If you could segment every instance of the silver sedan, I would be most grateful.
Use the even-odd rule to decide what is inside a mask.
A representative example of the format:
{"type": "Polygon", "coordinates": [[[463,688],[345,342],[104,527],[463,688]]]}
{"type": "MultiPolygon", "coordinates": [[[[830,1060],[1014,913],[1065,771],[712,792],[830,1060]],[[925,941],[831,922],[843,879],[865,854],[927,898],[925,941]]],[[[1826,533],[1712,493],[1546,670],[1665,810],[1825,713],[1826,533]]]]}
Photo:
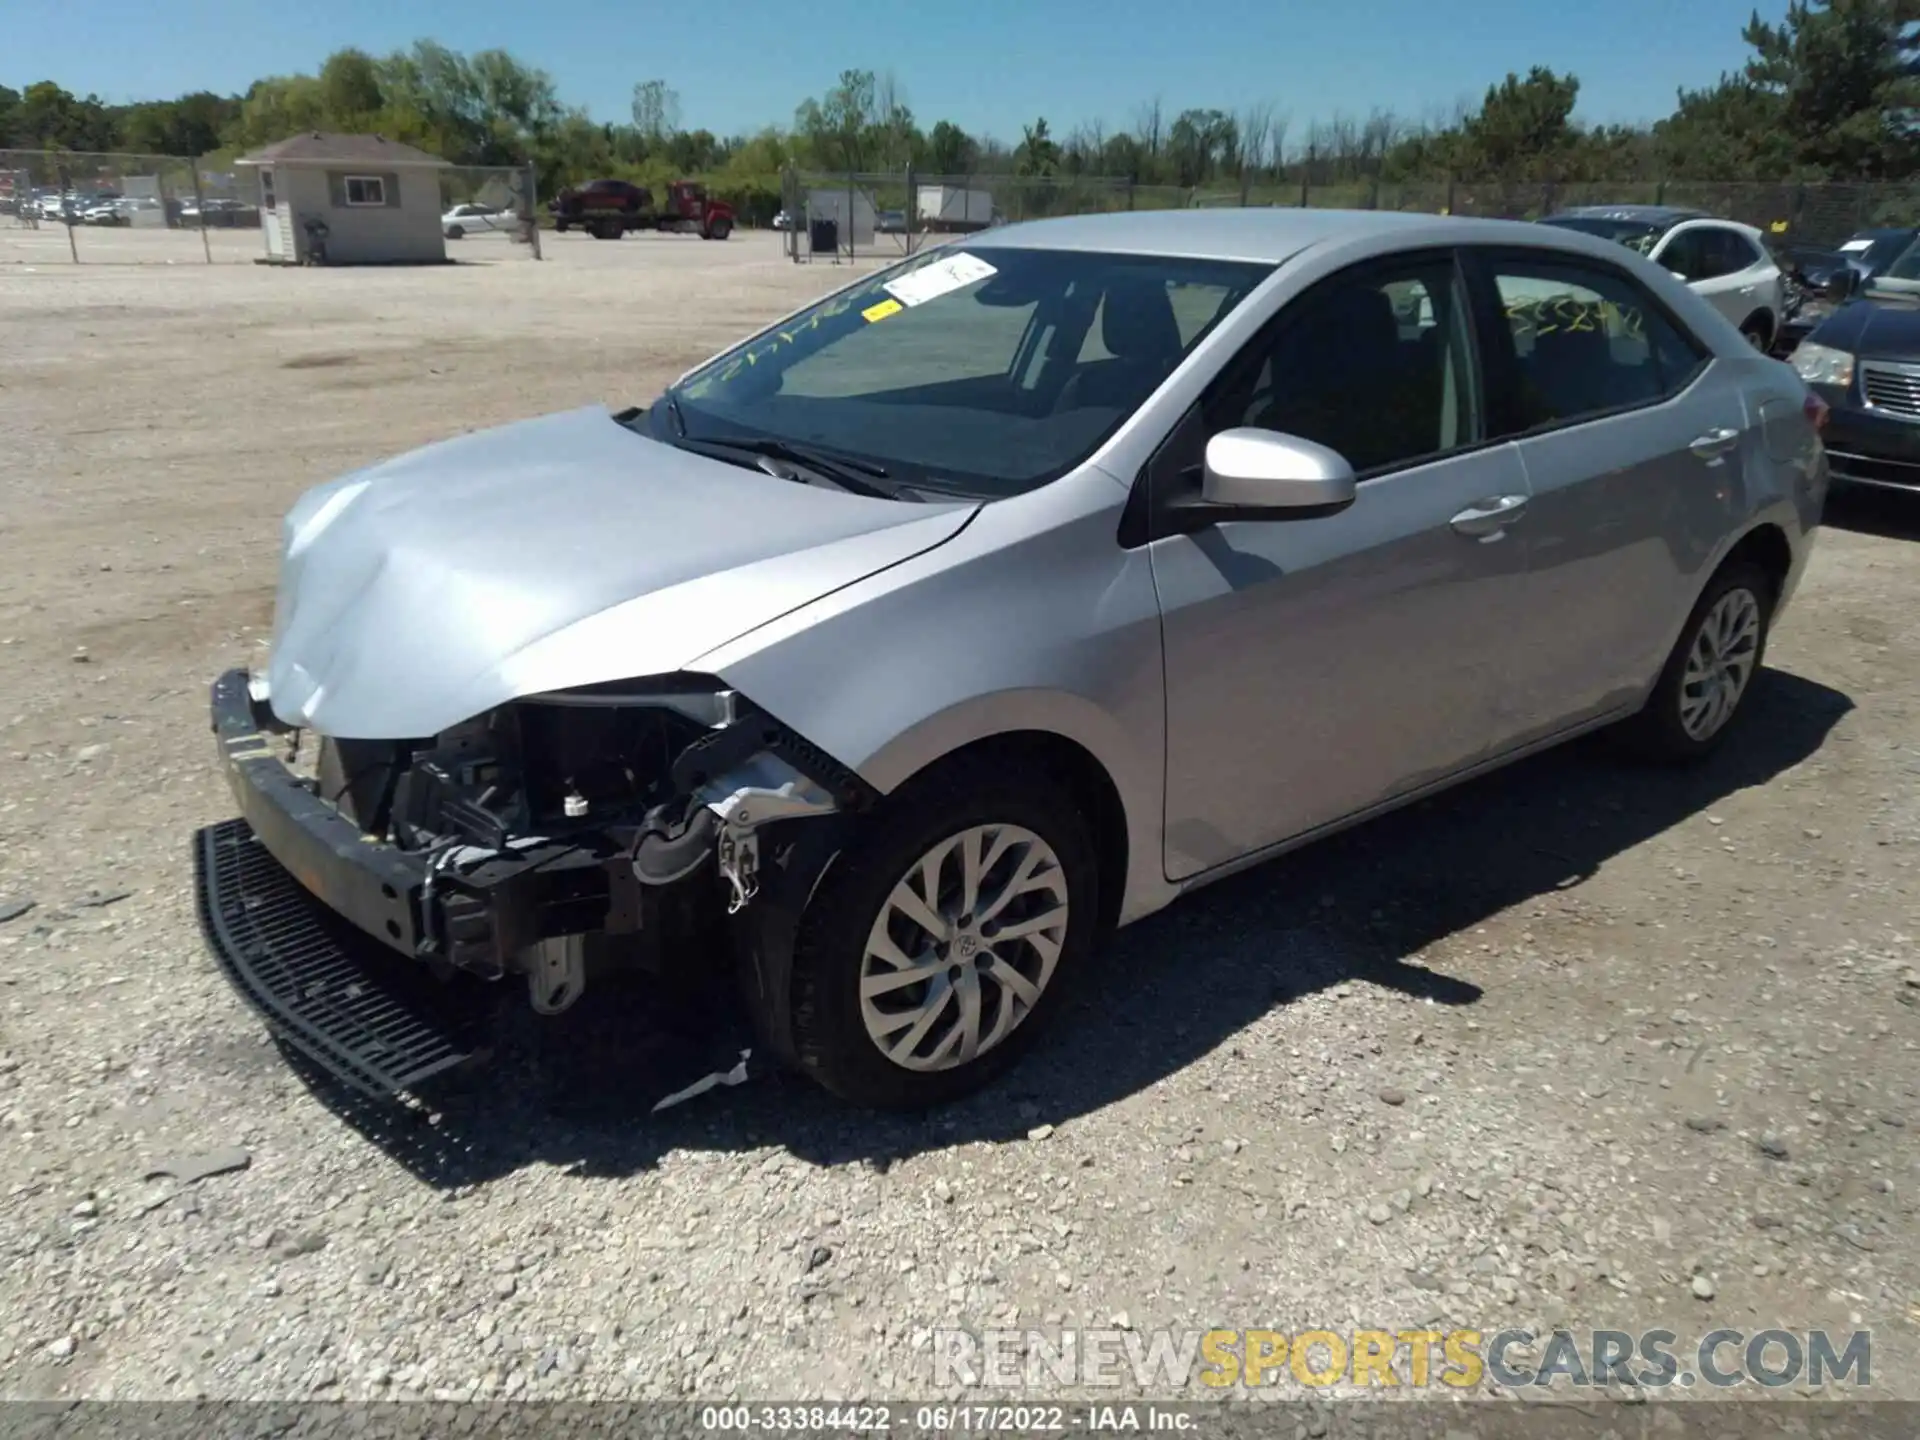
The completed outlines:
{"type": "Polygon", "coordinates": [[[470,985],[525,983],[534,1010],[559,1015],[588,989],[638,973],[729,976],[766,1052],[859,1104],[927,1105],[987,1082],[1036,1039],[1107,934],[1220,877],[1600,726],[1660,760],[1697,760],[1728,739],[1804,566],[1827,486],[1820,401],[1681,281],[1610,241],[1534,225],[1374,213],[1234,209],[1071,218],[996,228],[860,278],[692,370],[647,408],[574,411],[449,441],[315,489],[289,515],[271,664],[215,686],[214,718],[245,825],[202,853],[203,912],[239,986],[296,1045],[394,1087],[392,1028],[315,1016],[317,932],[279,933],[273,886],[300,888],[363,931],[391,968],[395,950],[470,985]],[[264,730],[318,736],[319,789],[288,784],[264,730]]]}

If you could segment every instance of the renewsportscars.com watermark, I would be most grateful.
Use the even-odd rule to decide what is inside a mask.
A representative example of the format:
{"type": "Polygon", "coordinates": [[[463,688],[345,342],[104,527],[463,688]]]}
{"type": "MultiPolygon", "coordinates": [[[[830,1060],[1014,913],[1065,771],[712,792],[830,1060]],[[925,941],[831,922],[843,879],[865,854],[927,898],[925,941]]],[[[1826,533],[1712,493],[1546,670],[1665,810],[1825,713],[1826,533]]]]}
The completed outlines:
{"type": "Polygon", "coordinates": [[[937,1329],[933,1335],[934,1385],[1050,1391],[1062,1387],[1117,1388],[1162,1392],[1194,1385],[1214,1390],[1336,1386],[1474,1389],[1494,1382],[1504,1386],[1780,1388],[1797,1384],[1871,1386],[1871,1332],[1713,1329],[1687,1341],[1673,1331],[1556,1330],[1540,1336],[1525,1330],[1233,1330],[1146,1331],[1098,1329],[937,1329]]]}

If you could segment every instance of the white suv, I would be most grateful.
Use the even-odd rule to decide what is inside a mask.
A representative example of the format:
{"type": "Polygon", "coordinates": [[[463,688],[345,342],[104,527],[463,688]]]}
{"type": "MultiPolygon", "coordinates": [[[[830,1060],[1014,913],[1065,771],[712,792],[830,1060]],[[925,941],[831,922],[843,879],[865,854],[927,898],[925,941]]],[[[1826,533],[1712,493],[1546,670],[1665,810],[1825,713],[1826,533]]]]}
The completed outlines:
{"type": "Polygon", "coordinates": [[[1625,244],[1674,273],[1723,313],[1763,353],[1769,350],[1778,332],[1783,309],[1783,276],[1766,245],[1760,230],[1674,206],[1579,207],[1546,218],[1542,223],[1593,234],[1625,244]]]}

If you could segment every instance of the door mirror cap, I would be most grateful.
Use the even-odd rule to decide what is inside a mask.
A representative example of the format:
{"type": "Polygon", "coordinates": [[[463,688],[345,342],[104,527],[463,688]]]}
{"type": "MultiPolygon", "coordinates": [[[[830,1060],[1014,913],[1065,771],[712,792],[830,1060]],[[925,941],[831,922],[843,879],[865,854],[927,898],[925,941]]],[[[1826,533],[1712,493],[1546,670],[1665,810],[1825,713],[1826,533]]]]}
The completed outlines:
{"type": "Polygon", "coordinates": [[[1356,474],[1347,459],[1332,449],[1300,437],[1256,428],[1234,428],[1215,434],[1206,445],[1201,499],[1207,504],[1256,511],[1330,511],[1351,504],[1356,495],[1356,474]]]}
{"type": "Polygon", "coordinates": [[[1691,283],[1690,278],[1687,274],[1682,271],[1675,269],[1669,269],[1669,273],[1679,280],[1684,283],[1691,283]]]}
{"type": "Polygon", "coordinates": [[[1858,287],[1861,277],[1860,272],[1850,265],[1841,265],[1835,269],[1821,290],[1826,299],[1843,300],[1849,298],[1858,287]]]}

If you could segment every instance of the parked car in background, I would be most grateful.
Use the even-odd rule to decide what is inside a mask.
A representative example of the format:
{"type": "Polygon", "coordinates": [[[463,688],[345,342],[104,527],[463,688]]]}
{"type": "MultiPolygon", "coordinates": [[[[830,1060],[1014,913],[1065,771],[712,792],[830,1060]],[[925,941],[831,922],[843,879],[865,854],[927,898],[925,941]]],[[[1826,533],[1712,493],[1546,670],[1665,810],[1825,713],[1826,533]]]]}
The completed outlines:
{"type": "Polygon", "coordinates": [[[260,225],[260,212],[258,206],[238,199],[225,197],[213,197],[198,201],[185,203],[180,209],[180,224],[190,227],[221,228],[239,228],[254,227],[260,225]]]}
{"type": "Polygon", "coordinates": [[[1864,276],[1872,276],[1885,271],[1904,255],[1920,235],[1920,227],[1910,226],[1871,227],[1856,231],[1837,247],[1864,276]]]}
{"type": "Polygon", "coordinates": [[[1776,351],[1786,354],[1833,311],[1832,280],[1842,266],[1855,270],[1861,283],[1887,270],[1920,236],[1920,227],[1881,227],[1857,231],[1831,250],[1792,246],[1783,253],[1793,258],[1786,266],[1790,287],[1799,289],[1798,305],[1790,298],[1776,351]]]}
{"type": "Polygon", "coordinates": [[[1898,490],[1920,495],[1920,242],[1918,238],[1895,260],[1868,278],[1846,269],[1836,273],[1828,288],[1832,309],[1797,346],[1789,360],[1804,381],[1832,408],[1825,439],[1835,484],[1898,490]]]}
{"type": "Polygon", "coordinates": [[[521,228],[522,223],[515,211],[474,203],[454,205],[442,215],[443,234],[448,239],[458,240],[471,233],[514,232],[521,228]]]}
{"type": "Polygon", "coordinates": [[[773,228],[778,231],[803,230],[806,224],[805,211],[795,212],[783,207],[775,215],[772,222],[773,228]]]}
{"type": "Polygon", "coordinates": [[[906,212],[902,210],[885,210],[877,212],[875,228],[877,234],[903,235],[907,233],[907,219],[906,212]]]}
{"type": "Polygon", "coordinates": [[[1759,229],[1676,206],[1580,206],[1546,218],[1540,223],[1591,234],[1626,245],[1678,276],[1736,325],[1752,347],[1766,354],[1773,346],[1786,307],[1783,277],[1759,229]]]}
{"type": "Polygon", "coordinates": [[[859,1104],[921,1107],[993,1079],[1061,1009],[1111,931],[1208,882],[1581,733],[1618,722],[1634,745],[1665,760],[1702,758],[1729,736],[1806,561],[1825,492],[1819,402],[1692,289],[1623,247],[1550,226],[1387,213],[1241,208],[1084,216],[1001,227],[858,278],[694,368],[645,408],[588,407],[452,439],[309,490],[287,515],[276,627],[264,670],[223,674],[210,696],[222,765],[244,819],[201,833],[199,903],[218,962],[289,1043],[369,1088],[398,1088],[463,1058],[443,1005],[507,981],[549,1016],[623,975],[705,980],[745,1002],[766,1052],[859,1104]],[[296,780],[272,731],[317,748],[318,781],[296,780]],[[412,999],[407,974],[449,978],[412,999]]]}

